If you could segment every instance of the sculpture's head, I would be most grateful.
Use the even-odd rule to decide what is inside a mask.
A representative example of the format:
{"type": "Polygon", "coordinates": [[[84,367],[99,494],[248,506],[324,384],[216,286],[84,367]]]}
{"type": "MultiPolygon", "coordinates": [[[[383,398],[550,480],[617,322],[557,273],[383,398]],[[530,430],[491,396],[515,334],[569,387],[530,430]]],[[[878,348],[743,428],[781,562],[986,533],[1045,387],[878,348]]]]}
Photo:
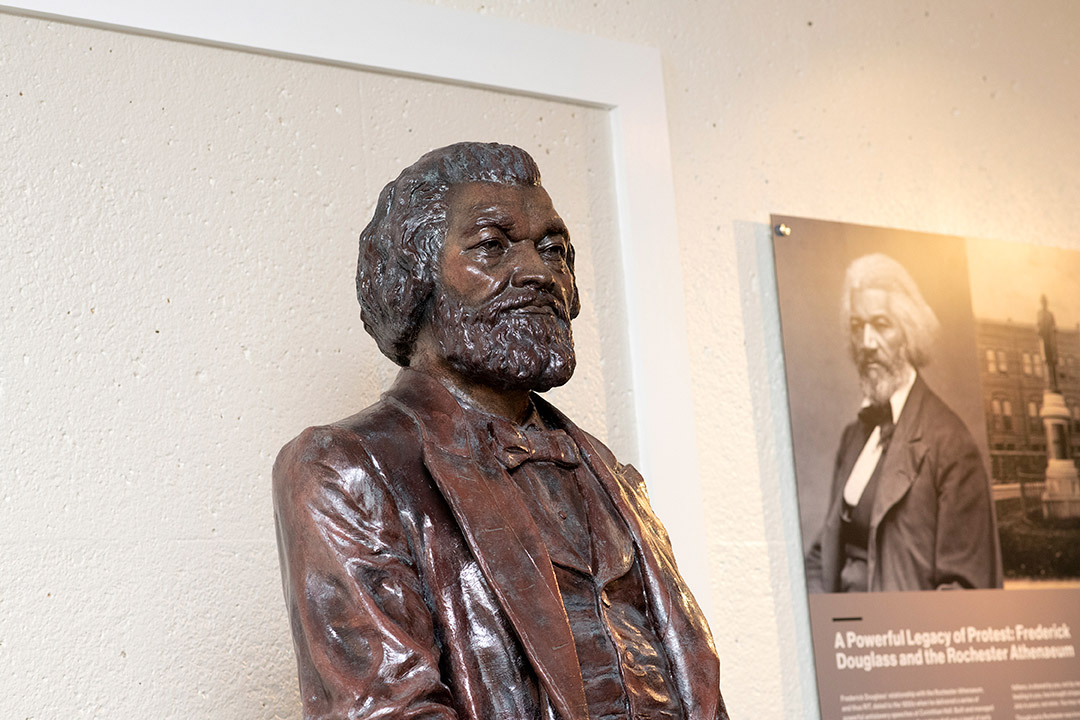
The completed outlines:
{"type": "Polygon", "coordinates": [[[421,333],[430,331],[439,353],[458,373],[493,387],[544,390],[568,381],[575,363],[569,322],[580,310],[574,271],[574,251],[566,228],[540,184],[540,173],[533,159],[520,148],[499,144],[459,143],[427,153],[382,190],[373,218],[360,236],[357,289],[364,325],[385,355],[403,367],[413,363],[421,333]]]}
{"type": "Polygon", "coordinates": [[[924,367],[930,360],[930,351],[939,323],[933,311],[925,301],[912,277],[901,264],[884,254],[873,254],[857,258],[847,269],[841,300],[841,322],[849,338],[849,349],[858,370],[864,396],[876,403],[886,402],[901,384],[910,368],[924,367]]]}

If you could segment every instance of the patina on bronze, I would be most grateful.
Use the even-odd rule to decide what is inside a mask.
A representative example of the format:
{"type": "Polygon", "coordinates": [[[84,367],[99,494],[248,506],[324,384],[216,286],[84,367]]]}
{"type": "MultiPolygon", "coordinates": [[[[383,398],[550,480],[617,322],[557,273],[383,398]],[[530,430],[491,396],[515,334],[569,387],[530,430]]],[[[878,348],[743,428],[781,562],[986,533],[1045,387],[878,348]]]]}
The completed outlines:
{"type": "Polygon", "coordinates": [[[403,367],[393,387],[374,406],[332,425],[308,429],[282,449],[274,468],[274,498],[285,596],[292,625],[305,718],[465,718],[476,720],[661,718],[715,720],[727,718],[718,683],[718,661],[706,622],[677,570],[666,533],[649,507],[643,480],[633,467],[620,464],[608,449],[535,394],[568,381],[576,365],[569,322],[579,311],[572,244],[528,153],[511,146],[463,142],[428,153],[383,189],[373,218],[360,237],[357,288],[365,327],[386,355],[403,367]]]}

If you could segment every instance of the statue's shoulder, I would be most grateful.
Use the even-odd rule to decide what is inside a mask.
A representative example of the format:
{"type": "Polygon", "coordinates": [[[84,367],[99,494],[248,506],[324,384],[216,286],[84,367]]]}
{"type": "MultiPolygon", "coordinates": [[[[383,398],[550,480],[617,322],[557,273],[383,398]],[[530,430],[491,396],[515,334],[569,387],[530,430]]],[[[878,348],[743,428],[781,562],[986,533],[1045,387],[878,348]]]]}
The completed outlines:
{"type": "Polygon", "coordinates": [[[623,467],[616,457],[613,451],[601,440],[589,432],[579,428],[578,431],[581,435],[591,446],[595,451],[598,458],[606,465],[613,468],[619,468],[623,467]]]}
{"type": "Polygon", "coordinates": [[[421,440],[415,421],[395,404],[384,398],[358,413],[330,424],[310,427],[306,429],[282,448],[274,465],[274,484],[289,482],[291,478],[315,474],[355,475],[358,470],[366,474],[380,474],[380,470],[390,467],[404,465],[419,459],[421,454],[421,440]]]}

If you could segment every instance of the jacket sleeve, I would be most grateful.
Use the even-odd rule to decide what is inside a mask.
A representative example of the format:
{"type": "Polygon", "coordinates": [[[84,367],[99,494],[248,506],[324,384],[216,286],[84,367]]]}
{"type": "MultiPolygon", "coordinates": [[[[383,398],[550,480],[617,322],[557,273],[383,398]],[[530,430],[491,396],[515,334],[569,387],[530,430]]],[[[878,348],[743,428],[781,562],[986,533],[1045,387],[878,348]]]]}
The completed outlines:
{"type": "Polygon", "coordinates": [[[937,469],[938,508],[934,557],[935,569],[934,576],[936,589],[983,588],[998,588],[1002,587],[1000,554],[991,491],[980,454],[966,430],[955,432],[958,437],[948,444],[951,451],[942,455],[943,462],[937,469]]]}
{"type": "Polygon", "coordinates": [[[280,452],[274,468],[274,505],[284,590],[298,662],[304,720],[359,720],[363,718],[455,718],[449,691],[442,682],[439,667],[440,652],[405,528],[384,478],[356,438],[337,428],[308,429],[280,452]]]}

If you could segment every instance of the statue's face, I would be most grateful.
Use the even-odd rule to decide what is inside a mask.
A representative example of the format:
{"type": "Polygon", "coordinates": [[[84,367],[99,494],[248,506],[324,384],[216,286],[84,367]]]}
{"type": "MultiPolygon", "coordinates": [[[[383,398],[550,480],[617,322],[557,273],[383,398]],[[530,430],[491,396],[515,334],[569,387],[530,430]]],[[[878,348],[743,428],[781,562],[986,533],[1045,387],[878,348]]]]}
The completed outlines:
{"type": "Polygon", "coordinates": [[[543,187],[470,182],[451,189],[448,198],[447,230],[439,261],[437,291],[431,326],[444,358],[461,373],[483,383],[500,388],[542,390],[567,382],[575,363],[570,330],[570,310],[575,281],[567,263],[570,246],[567,230],[543,187]]]}
{"type": "Polygon", "coordinates": [[[857,367],[863,392],[866,397],[877,404],[886,402],[904,379],[905,371],[909,365],[904,334],[889,308],[889,292],[876,288],[856,288],[851,292],[850,344],[852,355],[857,367]]]}
{"type": "Polygon", "coordinates": [[[509,287],[537,287],[546,290],[545,302],[538,306],[520,308],[520,312],[568,314],[573,290],[573,278],[567,265],[569,238],[565,224],[556,212],[546,191],[540,186],[517,186],[492,183],[468,183],[451,189],[449,196],[448,225],[440,261],[440,277],[443,290],[451,293],[466,306],[480,307],[509,287]],[[549,306],[548,301],[558,303],[558,308],[549,306]]]}

